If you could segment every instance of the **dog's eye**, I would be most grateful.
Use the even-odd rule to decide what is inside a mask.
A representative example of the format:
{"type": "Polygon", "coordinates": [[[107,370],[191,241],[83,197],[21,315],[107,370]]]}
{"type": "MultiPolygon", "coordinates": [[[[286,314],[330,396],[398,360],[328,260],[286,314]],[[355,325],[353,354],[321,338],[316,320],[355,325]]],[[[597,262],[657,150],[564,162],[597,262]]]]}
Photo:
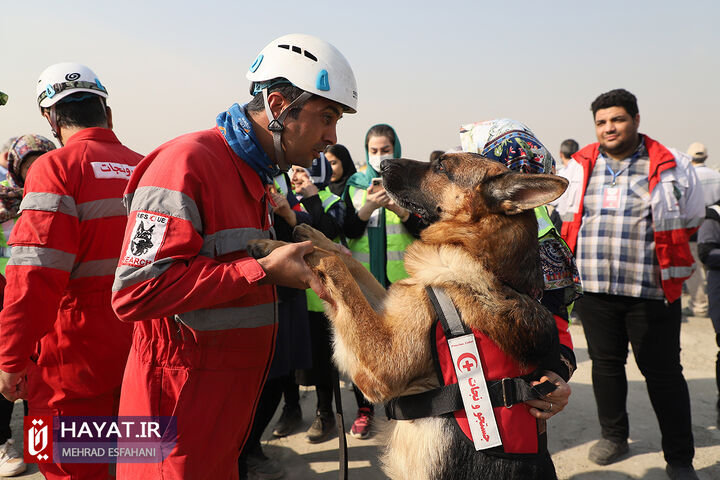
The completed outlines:
{"type": "Polygon", "coordinates": [[[444,172],[445,170],[444,165],[443,167],[442,163],[438,162],[435,166],[435,171],[438,172],[444,172]]]}

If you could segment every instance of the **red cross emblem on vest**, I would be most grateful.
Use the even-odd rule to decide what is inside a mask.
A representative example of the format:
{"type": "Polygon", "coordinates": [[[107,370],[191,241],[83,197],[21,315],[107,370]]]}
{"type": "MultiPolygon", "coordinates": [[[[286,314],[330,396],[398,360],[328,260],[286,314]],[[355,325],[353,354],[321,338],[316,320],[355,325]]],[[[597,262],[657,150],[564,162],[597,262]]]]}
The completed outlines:
{"type": "Polygon", "coordinates": [[[462,371],[469,372],[473,370],[477,367],[478,363],[477,358],[473,354],[465,352],[457,360],[457,364],[458,370],[462,371]]]}

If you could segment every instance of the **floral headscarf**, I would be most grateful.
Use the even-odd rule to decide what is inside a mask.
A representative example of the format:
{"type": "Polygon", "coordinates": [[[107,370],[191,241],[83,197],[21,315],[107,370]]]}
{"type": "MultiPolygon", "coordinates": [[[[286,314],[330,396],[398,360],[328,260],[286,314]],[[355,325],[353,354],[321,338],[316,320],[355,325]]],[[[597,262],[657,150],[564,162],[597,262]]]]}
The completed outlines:
{"type": "Polygon", "coordinates": [[[485,157],[503,163],[511,170],[524,173],[553,173],[555,162],[553,157],[527,126],[518,121],[510,119],[497,119],[464,125],[460,129],[462,151],[480,154],[485,157]]]}
{"type": "Polygon", "coordinates": [[[20,204],[23,196],[23,187],[24,183],[20,173],[22,165],[29,154],[34,153],[44,153],[56,148],[54,143],[44,137],[37,135],[26,135],[14,138],[8,150],[8,172],[7,181],[0,184],[0,223],[13,219],[18,217],[20,204]]]}
{"type": "MultiPolygon", "coordinates": [[[[515,172],[528,173],[554,173],[555,162],[552,156],[526,125],[512,119],[498,119],[461,126],[460,134],[463,151],[480,154],[485,157],[502,163],[515,172]]],[[[569,305],[583,294],[579,273],[572,253],[554,229],[539,239],[539,250],[545,283],[545,290],[563,290],[562,305],[569,305]]]]}
{"type": "Polygon", "coordinates": [[[24,180],[21,175],[21,169],[24,162],[30,154],[42,154],[50,151],[56,148],[55,144],[50,140],[42,136],[33,134],[29,134],[18,137],[11,145],[8,152],[8,180],[12,187],[24,187],[24,180]]]}

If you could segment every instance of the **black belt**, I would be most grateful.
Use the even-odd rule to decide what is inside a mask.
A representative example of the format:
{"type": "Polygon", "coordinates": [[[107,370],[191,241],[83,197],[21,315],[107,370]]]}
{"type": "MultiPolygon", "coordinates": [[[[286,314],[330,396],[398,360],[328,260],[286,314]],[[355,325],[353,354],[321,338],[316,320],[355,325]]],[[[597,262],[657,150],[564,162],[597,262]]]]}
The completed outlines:
{"type": "MultiPolygon", "coordinates": [[[[464,409],[459,387],[456,383],[417,394],[400,397],[392,399],[385,404],[386,416],[391,419],[402,420],[409,420],[442,415],[464,409]]],[[[488,381],[487,385],[492,406],[497,407],[503,406],[509,408],[516,404],[525,402],[529,400],[542,398],[556,389],[556,385],[549,381],[533,386],[523,377],[516,377],[512,378],[504,378],[500,380],[488,381]]]]}

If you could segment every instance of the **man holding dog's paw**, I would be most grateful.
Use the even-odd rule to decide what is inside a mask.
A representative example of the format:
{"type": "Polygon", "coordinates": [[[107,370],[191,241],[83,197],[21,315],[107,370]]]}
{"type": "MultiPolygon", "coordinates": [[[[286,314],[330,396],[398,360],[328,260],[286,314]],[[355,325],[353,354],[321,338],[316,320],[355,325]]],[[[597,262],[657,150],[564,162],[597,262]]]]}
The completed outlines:
{"type": "Polygon", "coordinates": [[[356,83],[351,67],[339,51],[326,42],[307,35],[286,35],[267,45],[256,58],[248,72],[253,100],[245,105],[235,104],[218,116],[214,129],[184,135],[157,148],[137,167],[126,193],[130,216],[114,287],[113,306],[121,319],[135,322],[133,344],[125,372],[120,409],[121,415],[173,415],[177,421],[177,444],[161,464],[119,464],[117,479],[163,478],[168,479],[237,479],[237,459],[251,425],[254,411],[272,358],[276,329],[276,295],[273,284],[304,289],[311,287],[324,297],[323,287],[302,258],[314,249],[309,242],[286,245],[257,261],[246,254],[249,240],[273,238],[270,188],[274,177],[293,164],[308,168],[327,145],[336,143],[336,124],[345,112],[354,114],[357,100],[356,83]]]}
{"type": "Polygon", "coordinates": [[[598,143],[589,145],[577,152],[564,172],[571,184],[559,203],[558,210],[563,220],[563,237],[575,253],[582,276],[585,296],[576,304],[584,329],[592,365],[593,386],[603,438],[590,448],[589,459],[601,466],[615,462],[628,452],[629,421],[626,408],[627,384],[625,369],[629,341],[639,368],[645,377],[650,398],[660,425],[667,473],[671,479],[698,479],[692,465],[694,453],[689,394],[680,363],[681,292],[683,283],[692,273],[695,264],[687,241],[705,216],[703,195],[694,169],[685,155],[667,148],[638,131],[640,117],[635,96],[626,90],[616,89],[601,95],[591,104],[598,143]]]}

